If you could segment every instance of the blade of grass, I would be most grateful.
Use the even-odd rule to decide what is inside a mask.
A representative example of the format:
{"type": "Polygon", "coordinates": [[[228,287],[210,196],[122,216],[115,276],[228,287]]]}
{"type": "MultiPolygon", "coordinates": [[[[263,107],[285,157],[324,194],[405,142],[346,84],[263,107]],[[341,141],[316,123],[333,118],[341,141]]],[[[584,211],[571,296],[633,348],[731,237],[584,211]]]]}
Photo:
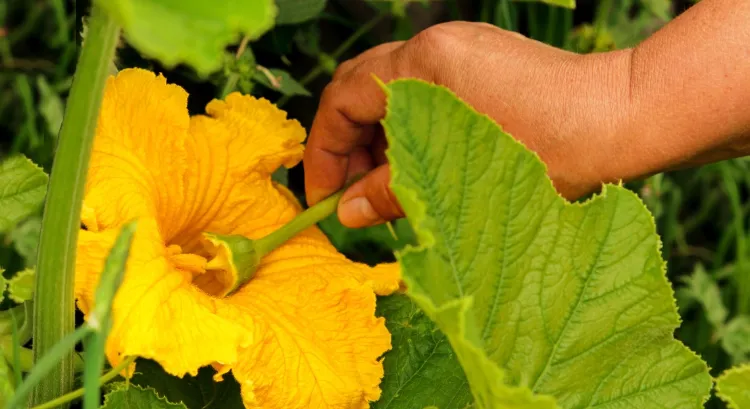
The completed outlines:
{"type": "Polygon", "coordinates": [[[23,382],[23,379],[21,373],[20,344],[19,346],[19,332],[15,315],[11,313],[10,317],[11,317],[12,332],[11,336],[12,342],[12,358],[14,375],[16,379],[16,384],[19,385],[23,382]]]}
{"type": "MultiPolygon", "coordinates": [[[[119,34],[119,27],[95,4],[89,21],[88,36],[82,48],[59,137],[46,200],[39,249],[33,334],[35,360],[45,356],[74,328],[74,309],[73,286],[77,237],[80,226],[80,212],[86,173],[106,79],[119,34]]],[[[32,396],[32,404],[37,405],[64,394],[71,389],[73,381],[73,364],[72,351],[68,351],[66,355],[36,387],[32,396]]]]}
{"type": "Polygon", "coordinates": [[[735,238],[736,250],[736,269],[733,277],[737,287],[737,292],[736,296],[737,304],[737,313],[741,315],[750,313],[750,272],[747,271],[746,258],[746,252],[748,248],[746,242],[746,233],[744,225],[744,215],[738,187],[731,168],[731,162],[726,161],[721,163],[720,169],[725,190],[728,196],[733,215],[732,224],[735,238]]]}
{"type": "MultiPolygon", "coordinates": [[[[56,408],[83,396],[84,394],[84,388],[80,388],[76,390],[40,405],[36,406],[30,409],[47,409],[56,408]]],[[[100,386],[116,378],[122,371],[127,369],[132,364],[136,361],[136,357],[127,357],[120,363],[105,374],[100,377],[98,381],[100,386]]]]}
{"type": "Polygon", "coordinates": [[[83,378],[84,391],[83,409],[97,409],[100,405],[100,385],[98,379],[104,366],[104,351],[107,337],[112,325],[111,310],[114,297],[122,281],[129,252],[136,226],[134,222],[124,226],[107,258],[95,295],[95,304],[88,320],[94,331],[85,341],[85,347],[84,360],[85,364],[83,378]]]}
{"type": "Polygon", "coordinates": [[[25,380],[17,389],[15,394],[5,409],[13,409],[25,406],[26,400],[34,387],[41,383],[62,359],[66,357],[83,338],[93,331],[89,325],[85,324],[67,335],[50,349],[47,354],[40,359],[36,361],[33,368],[25,380]]]}

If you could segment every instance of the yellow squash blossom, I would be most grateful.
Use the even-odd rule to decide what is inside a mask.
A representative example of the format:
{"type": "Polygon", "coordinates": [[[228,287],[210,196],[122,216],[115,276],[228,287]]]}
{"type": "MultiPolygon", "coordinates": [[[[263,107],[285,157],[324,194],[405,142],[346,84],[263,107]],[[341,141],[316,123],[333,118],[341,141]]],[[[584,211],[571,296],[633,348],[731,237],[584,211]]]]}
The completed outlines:
{"type": "Polygon", "coordinates": [[[392,264],[371,268],[342,257],[317,228],[310,228],[266,256],[252,279],[229,296],[222,298],[221,265],[209,264],[215,252],[202,233],[239,234],[253,239],[265,236],[293,218],[302,210],[289,191],[271,181],[271,174],[280,166],[292,167],[301,160],[305,130],[266,100],[233,93],[223,101],[214,100],[206,106],[207,116],[188,116],[186,91],[147,71],[130,68],[107,80],[86,187],[78,246],[75,290],[79,309],[89,314],[103,262],[121,226],[132,220],[139,220],[123,283],[113,303],[113,328],[105,350],[112,365],[129,355],[157,360],[167,372],[179,376],[196,373],[201,366],[214,365],[222,374],[230,370],[241,385],[243,400],[247,408],[365,408],[380,395],[379,383],[383,375],[381,357],[390,347],[390,337],[382,318],[375,318],[375,293],[386,294],[398,289],[398,268],[392,264]]]}

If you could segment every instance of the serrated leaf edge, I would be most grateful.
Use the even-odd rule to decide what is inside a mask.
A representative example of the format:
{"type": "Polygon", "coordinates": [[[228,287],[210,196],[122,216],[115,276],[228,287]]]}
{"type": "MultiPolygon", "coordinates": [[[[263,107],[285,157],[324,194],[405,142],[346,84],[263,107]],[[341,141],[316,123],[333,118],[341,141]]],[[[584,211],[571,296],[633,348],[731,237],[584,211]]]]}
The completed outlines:
{"type": "Polygon", "coordinates": [[[738,404],[734,400],[732,397],[722,392],[721,387],[721,383],[729,376],[736,374],[743,374],[747,373],[750,377],[750,362],[745,364],[730,368],[726,370],[718,377],[714,381],[715,385],[714,389],[715,389],[716,396],[726,403],[729,409],[749,409],[747,408],[740,408],[738,404]]]}
{"type": "MultiPolygon", "coordinates": [[[[408,219],[418,240],[416,245],[408,244],[401,250],[394,254],[401,265],[401,258],[407,254],[424,252],[435,245],[434,235],[425,228],[422,223],[426,216],[426,204],[419,199],[415,191],[406,187],[391,183],[390,187],[400,200],[404,197],[416,204],[417,209],[408,219]]],[[[526,149],[542,166],[546,176],[549,168],[536,152],[503,130],[502,126],[489,116],[478,111],[447,87],[416,78],[401,78],[385,83],[373,74],[373,79],[378,83],[385,94],[387,102],[392,95],[389,85],[404,82],[416,82],[440,88],[461,102],[472,112],[489,120],[502,132],[510,136],[513,142],[526,149]]],[[[549,177],[544,179],[566,206],[574,206],[585,207],[607,198],[609,189],[620,190],[636,199],[649,216],[650,227],[656,232],[655,219],[641,198],[635,193],[625,188],[621,180],[617,184],[603,183],[601,192],[593,195],[583,202],[571,202],[560,195],[549,177]]],[[[462,303],[461,310],[464,314],[473,302],[473,297],[467,296],[450,301],[439,307],[425,296],[407,290],[407,295],[416,301],[434,321],[437,314],[448,310],[453,303],[462,303]]],[[[546,395],[534,395],[527,387],[509,385],[504,382],[505,371],[488,358],[489,364],[495,367],[497,377],[503,379],[500,383],[503,389],[510,388],[524,395],[527,389],[530,397],[550,397],[555,407],[559,407],[554,397],[546,395]]],[[[666,261],[660,256],[662,284],[667,286],[671,297],[672,311],[677,320],[676,329],[682,324],[673,288],[666,275],[666,261]]],[[[482,348],[472,343],[466,336],[466,317],[461,313],[459,323],[461,343],[471,348],[472,352],[486,355],[482,348]]],[[[704,365],[706,374],[710,369],[709,365],[696,353],[672,335],[672,339],[681,345],[704,365]]],[[[400,171],[397,166],[391,166],[391,181],[396,180],[400,171]]],[[[386,112],[380,123],[384,128],[386,119],[391,113],[390,104],[386,104],[386,112]]],[[[655,233],[657,237],[656,250],[660,255],[663,244],[659,235],[655,233]]],[[[402,279],[409,288],[414,288],[414,282],[402,274],[402,279]]],[[[385,152],[390,164],[394,162],[389,147],[385,152]]],[[[702,406],[709,400],[710,390],[703,397],[702,406]]],[[[454,348],[455,353],[460,356],[459,352],[454,348]]]]}
{"type": "Polygon", "coordinates": [[[150,391],[156,396],[157,400],[161,401],[169,405],[181,406],[187,409],[184,403],[182,402],[175,403],[170,401],[164,396],[160,395],[156,389],[150,386],[144,387],[126,382],[117,382],[109,385],[108,391],[105,395],[104,401],[100,409],[106,409],[108,404],[110,403],[109,400],[112,394],[121,391],[126,390],[130,388],[134,388],[138,390],[146,392],[150,391]]]}

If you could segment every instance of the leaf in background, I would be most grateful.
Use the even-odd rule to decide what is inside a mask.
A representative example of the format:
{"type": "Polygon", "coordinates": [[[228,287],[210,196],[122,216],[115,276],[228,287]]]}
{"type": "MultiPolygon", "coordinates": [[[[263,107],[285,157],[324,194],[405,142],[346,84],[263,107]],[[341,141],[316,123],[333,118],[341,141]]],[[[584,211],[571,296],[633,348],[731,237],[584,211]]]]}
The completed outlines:
{"type": "Polygon", "coordinates": [[[734,364],[742,363],[750,360],[750,317],[743,315],[735,317],[728,322],[720,332],[722,348],[729,354],[734,364]]]}
{"type": "Polygon", "coordinates": [[[181,379],[165,373],[159,364],[151,360],[139,359],[136,363],[136,372],[131,379],[131,383],[145,387],[151,387],[170,401],[182,401],[189,409],[244,409],[240,394],[240,386],[230,374],[225,374],[222,382],[214,382],[213,377],[216,372],[213,368],[207,367],[201,368],[195,377],[187,375],[181,379]]]}
{"type": "MultiPolygon", "coordinates": [[[[7,280],[4,276],[5,269],[1,267],[0,268],[0,302],[4,301],[3,300],[4,294],[7,287],[7,280]]],[[[3,333],[1,332],[0,332],[1,335],[3,333]]]]}
{"type": "Polygon", "coordinates": [[[697,264],[691,276],[683,276],[681,279],[686,286],[682,289],[682,293],[701,304],[706,314],[708,321],[712,324],[715,329],[720,329],[724,324],[729,313],[723,303],[721,292],[719,286],[711,275],[707,274],[704,268],[701,264],[697,264]]]}
{"type": "Polygon", "coordinates": [[[104,404],[100,407],[103,409],[130,409],[137,408],[160,409],[187,409],[185,404],[181,402],[175,403],[170,402],[165,398],[157,395],[156,391],[151,388],[143,388],[139,386],[125,383],[126,382],[119,382],[114,384],[109,385],[110,390],[105,396],[104,404]]]}
{"type": "Polygon", "coordinates": [[[26,267],[33,267],[36,263],[38,245],[41,232],[41,226],[42,220],[40,216],[32,216],[16,226],[10,233],[10,238],[13,243],[15,251],[24,258],[26,267]]]}
{"type": "Polygon", "coordinates": [[[716,385],[717,395],[727,403],[729,409],[750,409],[750,365],[746,365],[726,370],[716,381],[716,385]]]}
{"type": "Polygon", "coordinates": [[[325,8],[327,1],[325,0],[276,0],[276,4],[278,8],[278,14],[276,18],[276,24],[281,25],[297,24],[316,18],[325,8]]]}
{"type": "Polygon", "coordinates": [[[287,72],[283,70],[275,68],[268,69],[260,68],[254,73],[254,80],[258,83],[278,92],[284,95],[291,96],[299,95],[304,96],[311,96],[311,93],[298,82],[287,72]]]}
{"type": "Polygon", "coordinates": [[[407,220],[401,219],[392,222],[395,232],[391,232],[386,224],[362,228],[354,229],[343,226],[338,219],[338,215],[334,214],[319,223],[319,226],[338,250],[354,259],[372,265],[382,262],[385,257],[392,257],[393,251],[403,248],[406,244],[415,244],[414,234],[407,220]]]}
{"type": "Polygon", "coordinates": [[[30,300],[32,300],[35,288],[35,271],[28,268],[20,272],[19,272],[8,281],[8,297],[19,304],[30,300]]]}
{"type": "Polygon", "coordinates": [[[386,325],[392,336],[392,349],[384,355],[384,367],[385,375],[381,384],[382,393],[379,400],[371,404],[372,409],[422,408],[433,406],[443,409],[464,409],[472,402],[471,393],[464,373],[447,339],[427,316],[404,294],[378,298],[376,315],[386,317],[386,325]]]}
{"type": "Polygon", "coordinates": [[[13,328],[13,320],[15,317],[16,324],[19,329],[25,325],[26,321],[24,306],[17,306],[12,308],[0,311],[0,338],[8,336],[8,337],[12,334],[13,328]]]}
{"type": "Polygon", "coordinates": [[[56,138],[59,132],[62,123],[64,112],[64,105],[58,93],[51,89],[44,76],[37,76],[37,88],[39,92],[40,98],[38,109],[44,119],[50,134],[51,135],[56,138]]]}
{"type": "Polygon", "coordinates": [[[321,53],[320,44],[320,29],[316,21],[315,23],[310,23],[300,26],[294,35],[293,40],[299,51],[308,56],[314,58],[321,53]]]}
{"type": "Polygon", "coordinates": [[[519,2],[538,2],[548,4],[554,6],[558,6],[572,9],[576,7],[576,0],[513,0],[519,2]]]}
{"type": "Polygon", "coordinates": [[[94,0],[104,9],[121,25],[128,41],[145,56],[158,59],[167,67],[173,67],[180,63],[187,63],[203,76],[221,68],[223,51],[227,45],[238,41],[240,33],[255,39],[272,27],[276,16],[276,9],[273,0],[217,0],[208,2],[200,0],[94,0]]]}
{"type": "Polygon", "coordinates": [[[38,210],[43,203],[46,192],[48,178],[42,169],[23,156],[18,155],[6,159],[0,162],[0,210],[0,233],[6,232],[12,228],[21,220],[38,210]]]}
{"type": "Polygon", "coordinates": [[[434,320],[449,339],[467,375],[478,408],[541,408],[641,407],[651,401],[668,408],[700,408],[712,385],[706,364],[672,336],[680,321],[661,257],[653,219],[636,195],[622,187],[609,185],[601,195],[583,204],[569,204],[556,193],[541,161],[487,117],[476,112],[444,88],[413,80],[398,80],[385,86],[388,97],[387,114],[383,122],[389,145],[393,189],[414,228],[420,245],[397,253],[410,297],[434,320]]]}
{"type": "Polygon", "coordinates": [[[4,357],[5,354],[1,350],[4,346],[0,345],[0,407],[5,407],[9,402],[9,398],[13,396],[15,389],[15,375],[10,365],[4,357]]]}

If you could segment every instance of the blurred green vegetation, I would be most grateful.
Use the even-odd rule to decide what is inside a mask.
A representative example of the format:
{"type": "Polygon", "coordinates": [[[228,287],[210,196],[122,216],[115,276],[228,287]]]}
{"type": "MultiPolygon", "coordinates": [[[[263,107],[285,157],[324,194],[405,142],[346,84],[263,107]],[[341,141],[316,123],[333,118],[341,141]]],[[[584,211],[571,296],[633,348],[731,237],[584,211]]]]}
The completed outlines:
{"type": "MultiPolygon", "coordinates": [[[[180,84],[190,93],[189,109],[199,114],[208,101],[233,89],[265,97],[284,104],[284,109],[309,129],[320,94],[337,64],[379,43],[407,38],[430,25],[449,20],[484,21],[581,54],[635,46],[693,3],[688,0],[580,0],[575,11],[534,3],[518,3],[505,0],[384,1],[346,0],[278,0],[280,11],[276,27],[256,41],[227,49],[224,69],[203,80],[183,65],[168,70],[156,62],[142,57],[123,41],[116,63],[118,68],[138,66],[164,73],[170,81],[180,84]]],[[[750,214],[750,160],[740,159],[689,170],[662,174],[631,184],[654,214],[663,243],[663,251],[684,322],[676,335],[709,363],[715,376],[732,364],[750,359],[750,317],[737,315],[737,278],[750,274],[750,242],[747,225],[750,214]]],[[[80,41],[81,19],[88,7],[87,1],[57,0],[4,0],[0,5],[0,159],[20,151],[49,171],[80,41]]],[[[402,223],[355,231],[343,229],[332,217],[322,225],[337,246],[351,258],[371,263],[391,256],[391,250],[409,241],[409,228],[402,223]]],[[[0,235],[0,264],[6,268],[6,278],[34,264],[41,217],[38,212],[0,235]]],[[[302,170],[300,165],[289,172],[275,175],[302,198],[302,170]]]]}

